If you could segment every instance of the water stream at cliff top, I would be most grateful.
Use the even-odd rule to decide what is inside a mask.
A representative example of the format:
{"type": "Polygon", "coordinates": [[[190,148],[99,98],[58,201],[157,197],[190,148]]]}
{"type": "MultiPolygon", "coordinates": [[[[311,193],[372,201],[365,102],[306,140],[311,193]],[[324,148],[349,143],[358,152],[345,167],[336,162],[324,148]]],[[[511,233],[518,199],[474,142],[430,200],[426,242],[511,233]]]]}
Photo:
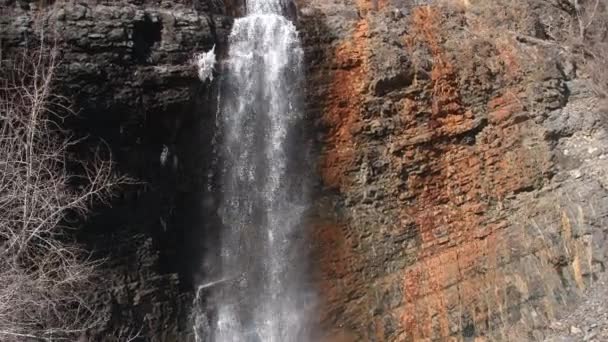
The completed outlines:
{"type": "Polygon", "coordinates": [[[206,307],[196,319],[208,322],[194,327],[199,341],[231,342],[275,342],[306,341],[306,308],[310,302],[309,294],[303,286],[302,277],[304,261],[297,245],[302,238],[302,217],[308,203],[305,178],[298,161],[304,154],[295,143],[294,136],[301,118],[296,94],[301,75],[300,66],[303,55],[295,25],[282,15],[282,0],[247,0],[247,16],[235,20],[229,40],[229,51],[224,66],[218,117],[220,136],[217,147],[221,168],[218,179],[219,205],[218,212],[222,225],[218,246],[220,251],[215,272],[209,271],[214,276],[199,287],[199,293],[204,292],[206,307]]]}

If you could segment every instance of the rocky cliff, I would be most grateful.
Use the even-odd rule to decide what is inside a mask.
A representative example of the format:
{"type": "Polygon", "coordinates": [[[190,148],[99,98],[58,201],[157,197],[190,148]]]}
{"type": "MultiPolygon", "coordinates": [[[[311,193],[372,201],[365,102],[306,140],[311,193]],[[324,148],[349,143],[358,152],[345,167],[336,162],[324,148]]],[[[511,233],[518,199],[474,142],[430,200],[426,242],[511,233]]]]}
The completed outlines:
{"type": "MultiPolygon", "coordinates": [[[[311,226],[314,243],[313,263],[319,295],[320,329],[328,341],[503,340],[543,340],[549,322],[577,303],[581,294],[605,268],[607,199],[605,109],[592,91],[589,82],[553,31],[563,25],[564,10],[550,1],[523,1],[298,0],[294,11],[306,52],[306,114],[316,131],[318,186],[311,226]]],[[[125,336],[138,331],[144,341],[182,341],[191,339],[188,315],[192,298],[192,286],[206,242],[215,239],[213,205],[201,195],[210,169],[216,95],[214,83],[200,83],[189,58],[216,45],[221,59],[233,15],[241,13],[240,1],[79,1],[35,2],[6,0],[0,21],[2,48],[7,54],[22,48],[44,28],[61,48],[63,63],[57,87],[72,99],[80,115],[65,124],[92,142],[106,141],[120,170],[146,182],[125,190],[110,208],[102,208],[81,228],[81,240],[108,260],[99,289],[91,289],[111,318],[99,331],[91,332],[89,340],[113,340],[108,332],[117,330],[125,336]]]]}
{"type": "Polygon", "coordinates": [[[81,225],[78,235],[87,248],[106,260],[98,287],[91,290],[107,320],[99,329],[88,334],[88,340],[119,341],[139,335],[143,341],[184,341],[192,338],[190,319],[193,277],[198,269],[204,232],[203,201],[199,195],[204,183],[214,124],[214,92],[199,80],[192,59],[195,53],[209,50],[215,45],[221,54],[231,23],[231,8],[219,1],[65,1],[54,2],[4,1],[0,18],[0,37],[4,56],[23,50],[44,36],[48,44],[57,45],[61,61],[55,90],[69,98],[78,115],[67,119],[65,126],[84,138],[73,153],[81,153],[86,160],[90,146],[108,144],[119,172],[130,175],[142,183],[121,189],[120,197],[113,200],[110,207],[102,206],[81,225]]]}
{"type": "Polygon", "coordinates": [[[383,1],[301,1],[299,19],[307,49],[310,99],[308,109],[318,121],[320,153],[318,165],[322,186],[314,228],[323,327],[328,331],[328,340],[365,341],[459,340],[542,340],[548,323],[576,303],[582,291],[604,270],[606,259],[606,139],[604,110],[560,44],[545,35],[562,11],[548,2],[526,1],[508,2],[462,1],[443,2],[383,1]]]}

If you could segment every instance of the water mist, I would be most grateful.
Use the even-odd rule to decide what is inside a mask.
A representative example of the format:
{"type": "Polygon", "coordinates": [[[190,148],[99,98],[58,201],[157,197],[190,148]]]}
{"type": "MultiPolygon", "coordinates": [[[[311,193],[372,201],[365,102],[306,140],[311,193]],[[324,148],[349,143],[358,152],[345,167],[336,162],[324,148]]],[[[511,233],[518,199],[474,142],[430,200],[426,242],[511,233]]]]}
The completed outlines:
{"type": "Polygon", "coordinates": [[[208,279],[199,287],[198,296],[204,296],[204,306],[196,318],[195,331],[199,340],[221,342],[245,342],[249,341],[272,342],[308,341],[308,314],[311,302],[311,293],[305,286],[306,257],[302,251],[306,236],[302,218],[308,206],[308,184],[305,167],[306,148],[297,137],[301,129],[301,114],[298,98],[301,82],[302,51],[297,31],[293,23],[282,15],[284,5],[281,0],[247,0],[246,16],[235,20],[229,40],[228,54],[221,71],[218,122],[219,137],[216,142],[218,162],[217,179],[218,215],[222,224],[215,263],[207,269],[208,279]]]}

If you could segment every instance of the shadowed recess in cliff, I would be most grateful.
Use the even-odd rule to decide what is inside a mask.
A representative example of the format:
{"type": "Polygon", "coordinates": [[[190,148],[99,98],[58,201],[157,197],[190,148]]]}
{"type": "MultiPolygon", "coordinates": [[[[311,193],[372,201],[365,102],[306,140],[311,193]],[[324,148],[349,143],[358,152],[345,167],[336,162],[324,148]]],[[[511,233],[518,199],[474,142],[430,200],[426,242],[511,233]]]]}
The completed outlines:
{"type": "Polygon", "coordinates": [[[311,308],[311,292],[305,288],[305,234],[302,219],[309,203],[305,144],[301,144],[298,124],[302,119],[297,92],[301,77],[302,51],[295,26],[283,16],[284,3],[277,0],[247,1],[247,16],[235,21],[229,41],[229,50],[222,74],[217,120],[218,134],[216,141],[216,189],[210,189],[217,197],[221,231],[215,249],[209,247],[204,263],[205,279],[197,291],[197,311],[194,330],[199,341],[306,341],[308,312],[311,308]]]}
{"type": "Polygon", "coordinates": [[[143,21],[137,22],[134,24],[133,31],[133,56],[136,61],[144,64],[148,63],[153,45],[161,40],[162,24],[158,19],[154,20],[148,16],[145,16],[143,21]]]}

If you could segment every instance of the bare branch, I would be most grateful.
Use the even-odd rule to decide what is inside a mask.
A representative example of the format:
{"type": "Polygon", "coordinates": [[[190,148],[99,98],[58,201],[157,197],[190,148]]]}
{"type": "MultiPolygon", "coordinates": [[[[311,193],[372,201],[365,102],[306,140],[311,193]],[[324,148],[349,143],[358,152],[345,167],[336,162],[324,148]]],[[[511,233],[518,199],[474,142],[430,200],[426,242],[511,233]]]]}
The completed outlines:
{"type": "Polygon", "coordinates": [[[57,49],[41,45],[11,59],[1,60],[0,75],[0,256],[3,261],[0,265],[0,341],[14,341],[26,338],[49,340],[74,339],[83,332],[103,323],[106,318],[96,310],[88,295],[100,261],[91,260],[90,254],[69,240],[65,228],[65,219],[72,214],[86,215],[92,203],[106,203],[118,185],[130,182],[129,178],[117,176],[113,171],[112,161],[102,158],[101,150],[94,151],[91,162],[70,160],[69,149],[79,141],[71,140],[59,124],[69,112],[65,100],[53,94],[53,82],[58,66],[57,49]],[[82,171],[77,174],[70,172],[69,164],[77,164],[82,171]]]}

